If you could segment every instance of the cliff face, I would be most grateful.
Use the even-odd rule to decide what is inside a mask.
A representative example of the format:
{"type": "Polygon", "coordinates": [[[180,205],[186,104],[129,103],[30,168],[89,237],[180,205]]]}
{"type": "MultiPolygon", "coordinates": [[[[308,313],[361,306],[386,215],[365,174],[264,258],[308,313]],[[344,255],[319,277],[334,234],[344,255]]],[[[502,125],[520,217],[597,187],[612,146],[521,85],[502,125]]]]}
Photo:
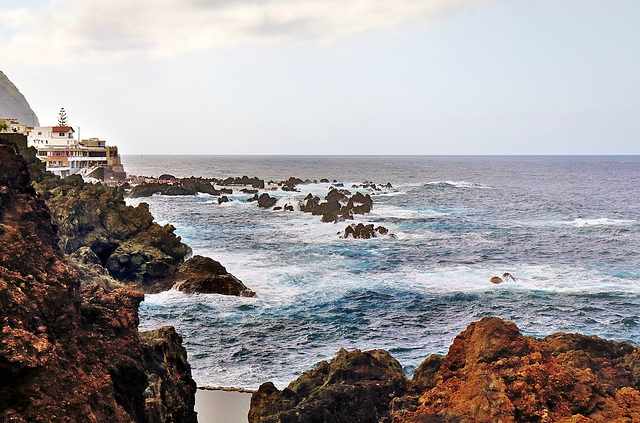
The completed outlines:
{"type": "Polygon", "coordinates": [[[15,86],[1,70],[0,72],[0,117],[9,118],[15,118],[21,123],[31,126],[40,126],[38,119],[26,100],[25,98],[15,86]]]}
{"type": "Polygon", "coordinates": [[[251,399],[250,422],[343,422],[379,422],[536,423],[640,422],[640,347],[584,335],[559,333],[540,339],[521,336],[515,324],[496,318],[485,318],[472,324],[455,339],[446,357],[430,356],[416,371],[412,381],[403,379],[389,358],[382,360],[353,360],[345,370],[338,371],[347,356],[382,356],[380,352],[342,352],[329,363],[323,362],[280,392],[270,383],[263,384],[251,399]],[[358,392],[350,397],[347,392],[358,392]]]}
{"type": "Polygon", "coordinates": [[[137,326],[138,322],[137,307],[144,296],[128,289],[107,290],[95,284],[82,290],[77,273],[67,262],[59,249],[57,232],[44,201],[38,197],[30,181],[26,163],[16,152],[14,146],[0,143],[0,273],[0,421],[33,422],[146,422],[150,421],[197,422],[192,405],[195,399],[194,385],[179,337],[165,335],[166,341],[176,353],[167,357],[160,373],[157,362],[145,360],[148,347],[140,342],[137,326]],[[164,380],[168,378],[177,387],[167,392],[181,392],[162,414],[165,418],[155,419],[158,401],[164,401],[148,391],[149,380],[164,380]]]}
{"type": "Polygon", "coordinates": [[[53,221],[58,227],[60,239],[59,245],[65,254],[72,254],[82,247],[90,248],[113,278],[125,283],[142,292],[158,292],[171,288],[175,280],[173,276],[184,259],[191,251],[174,232],[175,228],[170,225],[161,226],[154,222],[146,203],[142,203],[135,208],[126,205],[121,193],[114,189],[110,189],[97,185],[84,183],[80,176],[74,176],[63,179],[49,177],[36,185],[51,210],[53,221]]]}

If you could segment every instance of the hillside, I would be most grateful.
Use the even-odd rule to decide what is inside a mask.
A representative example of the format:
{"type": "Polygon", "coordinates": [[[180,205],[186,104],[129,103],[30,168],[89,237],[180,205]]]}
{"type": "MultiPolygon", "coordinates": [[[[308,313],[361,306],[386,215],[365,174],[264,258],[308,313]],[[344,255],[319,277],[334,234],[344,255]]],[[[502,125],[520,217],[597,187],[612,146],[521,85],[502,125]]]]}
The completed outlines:
{"type": "Polygon", "coordinates": [[[15,86],[1,70],[0,73],[0,118],[15,118],[21,123],[26,124],[29,126],[40,126],[38,119],[25,98],[15,86]]]}

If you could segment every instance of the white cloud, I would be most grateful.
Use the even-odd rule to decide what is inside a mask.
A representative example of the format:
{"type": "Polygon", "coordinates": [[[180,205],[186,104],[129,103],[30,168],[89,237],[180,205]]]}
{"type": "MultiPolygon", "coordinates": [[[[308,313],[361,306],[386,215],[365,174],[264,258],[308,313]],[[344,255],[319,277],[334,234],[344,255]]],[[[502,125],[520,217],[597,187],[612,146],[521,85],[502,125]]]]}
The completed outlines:
{"type": "Polygon", "coordinates": [[[103,62],[138,57],[162,58],[205,49],[250,43],[276,43],[299,39],[322,43],[331,43],[344,37],[367,32],[392,29],[405,25],[424,23],[461,8],[477,6],[493,0],[110,0],[53,0],[51,7],[45,7],[39,12],[21,10],[0,10],[0,24],[14,30],[0,32],[0,41],[12,62],[42,65],[63,61],[67,63],[84,63],[103,62]]]}

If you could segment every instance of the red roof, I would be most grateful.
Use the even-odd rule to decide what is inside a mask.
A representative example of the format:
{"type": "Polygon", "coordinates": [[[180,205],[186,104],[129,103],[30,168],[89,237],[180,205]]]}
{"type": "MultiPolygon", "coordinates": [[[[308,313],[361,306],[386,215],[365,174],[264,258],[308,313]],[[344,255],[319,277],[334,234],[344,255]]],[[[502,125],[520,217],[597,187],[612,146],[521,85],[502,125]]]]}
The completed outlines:
{"type": "Polygon", "coordinates": [[[52,131],[55,132],[75,132],[72,127],[64,126],[62,127],[52,127],[52,131]]]}

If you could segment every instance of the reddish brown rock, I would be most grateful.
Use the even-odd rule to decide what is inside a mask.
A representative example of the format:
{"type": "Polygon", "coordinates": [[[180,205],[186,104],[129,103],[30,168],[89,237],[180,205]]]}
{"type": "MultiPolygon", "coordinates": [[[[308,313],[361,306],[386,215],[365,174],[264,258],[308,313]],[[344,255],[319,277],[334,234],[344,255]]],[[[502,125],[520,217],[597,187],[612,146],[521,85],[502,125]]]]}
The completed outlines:
{"type": "Polygon", "coordinates": [[[540,339],[522,336],[515,324],[492,316],[472,324],[455,339],[446,356],[431,356],[416,369],[413,380],[403,384],[396,372],[380,373],[375,377],[370,377],[371,362],[351,363],[342,359],[347,353],[342,351],[334,361],[342,360],[346,377],[336,378],[334,383],[328,380],[330,365],[321,363],[315,370],[306,373],[281,392],[269,384],[264,384],[251,400],[250,422],[281,422],[292,421],[353,422],[510,423],[551,423],[640,422],[640,348],[627,344],[584,335],[559,333],[540,339]],[[394,385],[380,396],[380,386],[394,385]],[[326,411],[340,409],[339,413],[326,411]]]}
{"type": "MultiPolygon", "coordinates": [[[[30,183],[26,164],[13,147],[0,142],[0,277],[0,421],[27,422],[150,422],[144,394],[150,377],[154,375],[145,361],[137,330],[138,319],[137,308],[144,296],[128,289],[107,290],[98,284],[82,289],[76,271],[68,264],[58,246],[58,236],[44,201],[37,197],[30,183]]],[[[181,420],[160,419],[154,421],[195,423],[196,419],[186,416],[181,420]]],[[[189,403],[186,389],[182,402],[189,403]]],[[[176,378],[176,383],[182,388],[181,378],[176,378]]]]}

